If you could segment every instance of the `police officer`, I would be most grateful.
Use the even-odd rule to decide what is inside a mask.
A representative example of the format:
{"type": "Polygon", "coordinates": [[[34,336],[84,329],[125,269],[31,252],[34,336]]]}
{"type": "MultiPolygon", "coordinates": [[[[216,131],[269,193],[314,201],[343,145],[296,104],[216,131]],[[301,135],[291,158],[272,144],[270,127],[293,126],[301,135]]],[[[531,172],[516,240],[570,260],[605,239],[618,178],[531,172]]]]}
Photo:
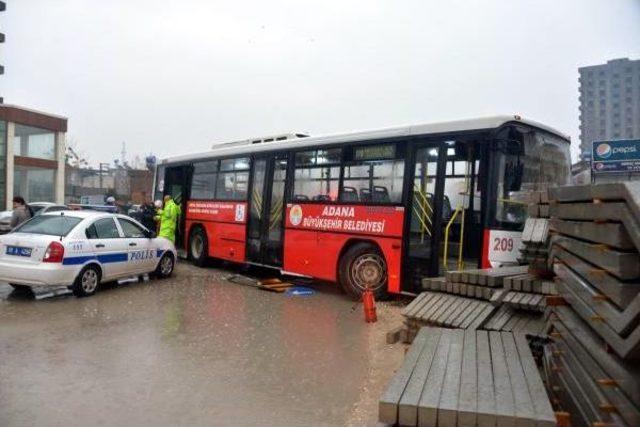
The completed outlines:
{"type": "Polygon", "coordinates": [[[176,233],[178,218],[181,214],[181,207],[175,203],[170,195],[165,195],[163,208],[157,211],[156,220],[160,220],[160,227],[158,235],[159,237],[163,237],[175,243],[176,233]]]}
{"type": "Polygon", "coordinates": [[[139,218],[138,219],[144,227],[145,226],[149,230],[156,232],[156,223],[155,219],[156,215],[156,209],[153,203],[146,203],[141,206],[140,212],[138,214],[139,218]]]}

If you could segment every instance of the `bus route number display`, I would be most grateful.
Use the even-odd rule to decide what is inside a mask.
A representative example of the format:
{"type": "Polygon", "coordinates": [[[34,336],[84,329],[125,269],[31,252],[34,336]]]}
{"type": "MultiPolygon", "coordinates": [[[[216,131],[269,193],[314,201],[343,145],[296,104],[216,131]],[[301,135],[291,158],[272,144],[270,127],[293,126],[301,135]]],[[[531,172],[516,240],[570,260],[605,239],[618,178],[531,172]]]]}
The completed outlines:
{"type": "Polygon", "coordinates": [[[386,144],[384,145],[379,145],[362,147],[354,149],[354,160],[364,160],[387,159],[391,159],[395,158],[395,152],[396,144],[386,144]]]}
{"type": "Polygon", "coordinates": [[[489,254],[488,258],[491,263],[515,263],[519,254],[519,248],[521,244],[521,239],[522,233],[518,232],[499,230],[491,230],[489,240],[489,254]]]}

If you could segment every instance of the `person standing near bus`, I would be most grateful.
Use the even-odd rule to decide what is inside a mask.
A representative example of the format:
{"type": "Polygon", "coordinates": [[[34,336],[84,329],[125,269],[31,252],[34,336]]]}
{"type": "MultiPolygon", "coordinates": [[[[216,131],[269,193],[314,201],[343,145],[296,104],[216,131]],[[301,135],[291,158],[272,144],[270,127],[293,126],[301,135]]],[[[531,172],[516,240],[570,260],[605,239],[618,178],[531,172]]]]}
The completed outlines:
{"type": "Polygon", "coordinates": [[[179,205],[177,205],[169,194],[164,197],[164,204],[163,208],[157,211],[156,219],[160,221],[160,227],[158,235],[159,237],[163,237],[175,243],[177,225],[179,216],[181,215],[181,209],[179,205]]]}

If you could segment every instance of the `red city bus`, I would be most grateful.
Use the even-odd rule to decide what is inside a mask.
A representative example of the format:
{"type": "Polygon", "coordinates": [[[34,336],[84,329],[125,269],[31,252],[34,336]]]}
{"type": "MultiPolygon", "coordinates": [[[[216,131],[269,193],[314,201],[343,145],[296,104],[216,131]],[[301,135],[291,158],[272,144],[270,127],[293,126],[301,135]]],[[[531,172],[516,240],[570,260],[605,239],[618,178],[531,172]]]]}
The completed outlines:
{"type": "Polygon", "coordinates": [[[515,263],[527,209],[523,196],[531,191],[568,183],[570,178],[570,138],[547,126],[514,115],[422,125],[310,138],[301,134],[215,145],[209,152],[166,159],[158,164],[154,186],[157,200],[168,194],[184,207],[176,244],[195,264],[203,266],[208,257],[275,268],[285,272],[339,283],[353,298],[358,298],[366,287],[371,287],[379,298],[388,293],[415,292],[420,291],[422,278],[440,275],[445,269],[486,267],[515,263]]]}

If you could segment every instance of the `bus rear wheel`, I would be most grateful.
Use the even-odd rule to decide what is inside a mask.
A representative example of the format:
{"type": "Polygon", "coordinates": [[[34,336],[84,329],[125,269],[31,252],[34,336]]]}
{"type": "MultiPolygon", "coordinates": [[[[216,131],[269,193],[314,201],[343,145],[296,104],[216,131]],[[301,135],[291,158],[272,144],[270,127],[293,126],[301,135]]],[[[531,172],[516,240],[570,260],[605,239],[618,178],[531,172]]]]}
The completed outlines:
{"type": "Polygon", "coordinates": [[[348,295],[354,300],[358,300],[362,299],[362,295],[367,288],[371,289],[376,299],[385,299],[387,296],[387,265],[383,255],[378,248],[374,245],[366,243],[357,243],[349,248],[340,259],[338,275],[340,284],[348,295]]]}
{"type": "Polygon", "coordinates": [[[201,267],[205,266],[208,258],[208,240],[205,231],[200,227],[196,227],[191,233],[189,241],[189,254],[192,261],[194,265],[201,267]]]}

